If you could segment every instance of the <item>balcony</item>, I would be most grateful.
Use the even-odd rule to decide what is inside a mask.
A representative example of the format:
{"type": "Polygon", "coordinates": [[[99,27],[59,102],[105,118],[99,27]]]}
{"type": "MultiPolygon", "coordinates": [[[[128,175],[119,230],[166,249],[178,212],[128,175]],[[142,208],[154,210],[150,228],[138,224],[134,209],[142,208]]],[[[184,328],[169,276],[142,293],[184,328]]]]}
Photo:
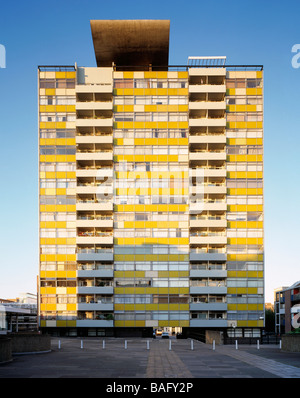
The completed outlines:
{"type": "Polygon", "coordinates": [[[98,301],[93,303],[93,302],[86,303],[82,302],[78,303],[78,311],[113,311],[114,307],[113,303],[102,303],[102,301],[100,300],[98,301]]]}
{"type": "Polygon", "coordinates": [[[220,185],[198,184],[200,185],[195,185],[190,187],[190,194],[202,194],[200,193],[207,194],[221,194],[225,195],[227,192],[226,186],[221,184],[220,185]]]}
{"type": "Polygon", "coordinates": [[[108,144],[112,145],[113,141],[113,136],[111,135],[76,135],[76,144],[108,144]]]}
{"type": "Polygon", "coordinates": [[[113,294],[113,282],[109,280],[100,280],[88,279],[90,280],[83,281],[79,280],[77,289],[77,293],[80,294],[85,294],[89,295],[94,294],[109,295],[113,294]]]}
{"type": "Polygon", "coordinates": [[[190,244],[199,245],[213,244],[222,245],[226,245],[227,243],[227,237],[225,236],[220,235],[202,236],[191,236],[190,234],[190,244]]]}
{"type": "Polygon", "coordinates": [[[92,235],[87,235],[85,236],[77,236],[76,239],[76,244],[99,244],[112,245],[113,243],[113,235],[98,235],[90,236],[92,235]]]}
{"type": "Polygon", "coordinates": [[[212,303],[206,302],[208,303],[200,302],[193,302],[195,303],[190,303],[190,311],[227,311],[227,303],[225,302],[210,302],[212,303]]]}
{"type": "Polygon", "coordinates": [[[194,93],[220,93],[225,94],[226,92],[226,85],[224,84],[194,84],[191,82],[190,81],[189,88],[189,93],[193,94],[194,93]]]}
{"type": "Polygon", "coordinates": [[[113,159],[113,152],[111,151],[103,152],[105,151],[96,151],[94,152],[76,152],[76,160],[80,161],[81,160],[95,160],[108,161],[112,161],[113,159]]]}
{"type": "Polygon", "coordinates": [[[194,203],[190,203],[190,214],[193,214],[198,213],[202,211],[226,211],[227,209],[227,204],[225,199],[223,200],[219,200],[207,202],[203,201],[196,202],[194,203]]]}
{"type": "Polygon", "coordinates": [[[96,320],[86,319],[84,320],[77,320],[76,322],[76,326],[79,327],[105,327],[103,328],[109,327],[113,327],[114,325],[114,321],[112,320],[96,320]]]}
{"type": "Polygon", "coordinates": [[[112,217],[102,218],[99,216],[94,216],[96,217],[90,216],[77,216],[76,225],[77,228],[105,228],[113,228],[113,219],[112,217]]]}
{"type": "Polygon", "coordinates": [[[84,102],[76,102],[75,107],[76,105],[76,110],[83,110],[81,111],[88,110],[108,110],[112,111],[113,107],[113,102],[111,101],[86,101],[84,102]]]}
{"type": "Polygon", "coordinates": [[[79,248],[76,258],[77,261],[100,261],[104,262],[107,261],[113,261],[114,256],[113,254],[113,250],[89,249],[83,249],[79,248]]]}
{"type": "Polygon", "coordinates": [[[222,319],[191,319],[190,322],[190,327],[211,327],[213,328],[217,327],[224,328],[222,327],[227,327],[227,321],[228,320],[220,318],[222,319]]]}
{"type": "Polygon", "coordinates": [[[112,94],[113,90],[113,88],[112,84],[106,83],[102,83],[104,84],[84,84],[76,85],[75,89],[76,91],[76,93],[97,93],[112,94]]]}
{"type": "Polygon", "coordinates": [[[85,201],[77,201],[76,207],[77,211],[112,211],[113,209],[113,203],[109,201],[110,202],[97,203],[93,201],[87,200],[85,201]]]}
{"type": "Polygon", "coordinates": [[[189,153],[189,157],[190,161],[205,160],[219,160],[226,161],[226,152],[224,151],[220,152],[210,151],[201,151],[197,152],[191,152],[189,153]]]}
{"type": "Polygon", "coordinates": [[[226,127],[226,118],[210,118],[204,117],[202,118],[195,118],[189,119],[189,127],[196,127],[209,126],[226,127]]]}
{"type": "Polygon", "coordinates": [[[222,219],[214,219],[202,218],[194,219],[190,218],[190,228],[226,228],[227,226],[227,221],[225,217],[222,219]]]}
{"type": "Polygon", "coordinates": [[[225,261],[227,260],[227,256],[226,252],[211,252],[195,251],[191,250],[190,255],[190,261],[225,261]]]}
{"type": "Polygon", "coordinates": [[[93,177],[97,179],[97,178],[108,177],[113,177],[113,169],[111,168],[87,168],[85,169],[77,169],[76,172],[76,177],[89,177],[93,178],[93,177]]]}
{"type": "Polygon", "coordinates": [[[224,134],[205,135],[203,135],[190,135],[189,138],[189,143],[192,144],[208,144],[210,143],[215,144],[213,143],[220,144],[226,144],[226,135],[224,134]]]}
{"type": "Polygon", "coordinates": [[[111,127],[112,129],[113,123],[113,119],[111,118],[93,118],[95,119],[89,118],[83,118],[81,119],[76,119],[76,127],[111,127]]]}
{"type": "Polygon", "coordinates": [[[223,110],[225,111],[226,109],[226,105],[225,101],[190,101],[189,104],[189,110],[223,110]]]}
{"type": "Polygon", "coordinates": [[[204,268],[192,269],[190,271],[190,278],[226,278],[227,276],[227,271],[225,267],[220,269],[215,268],[209,269],[209,265],[208,268],[204,268]]]}

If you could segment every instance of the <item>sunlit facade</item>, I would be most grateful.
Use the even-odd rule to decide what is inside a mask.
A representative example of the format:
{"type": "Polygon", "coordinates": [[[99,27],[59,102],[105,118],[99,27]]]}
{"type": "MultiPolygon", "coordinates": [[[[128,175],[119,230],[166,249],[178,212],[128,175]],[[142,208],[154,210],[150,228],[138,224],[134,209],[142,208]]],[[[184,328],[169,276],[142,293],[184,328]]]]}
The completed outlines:
{"type": "MultiPolygon", "coordinates": [[[[174,67],[168,65],[168,23],[157,21],[110,21],[115,29],[109,29],[106,21],[91,21],[97,67],[60,66],[39,66],[39,176],[40,254],[39,295],[40,329],[51,333],[71,335],[116,336],[131,334],[151,336],[153,330],[160,329],[187,334],[202,333],[207,329],[223,331],[228,336],[258,336],[264,323],[263,207],[263,79],[261,67],[226,67],[225,57],[191,57],[186,66],[174,67]],[[107,37],[106,47],[97,39],[99,32],[117,32],[121,27],[123,35],[139,36],[140,58],[130,52],[124,43],[119,55],[112,51],[102,64],[102,57],[107,56],[110,41],[107,37]],[[159,42],[161,49],[158,53],[156,42],[151,53],[144,56],[142,49],[150,46],[142,32],[159,28],[162,33],[159,42]]],[[[118,37],[112,37],[110,46],[114,46],[118,37]]]]}

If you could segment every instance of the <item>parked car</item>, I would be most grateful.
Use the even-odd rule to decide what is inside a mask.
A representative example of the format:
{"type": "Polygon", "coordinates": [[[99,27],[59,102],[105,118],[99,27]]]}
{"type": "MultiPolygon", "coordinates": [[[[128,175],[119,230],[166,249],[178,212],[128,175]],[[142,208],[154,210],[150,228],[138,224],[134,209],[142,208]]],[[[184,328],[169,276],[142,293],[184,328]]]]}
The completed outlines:
{"type": "Polygon", "coordinates": [[[161,338],[164,338],[169,339],[169,333],[167,332],[163,332],[161,336],[161,338]]]}
{"type": "Polygon", "coordinates": [[[156,332],[156,334],[157,336],[162,335],[163,331],[161,329],[157,329],[156,332]]]}

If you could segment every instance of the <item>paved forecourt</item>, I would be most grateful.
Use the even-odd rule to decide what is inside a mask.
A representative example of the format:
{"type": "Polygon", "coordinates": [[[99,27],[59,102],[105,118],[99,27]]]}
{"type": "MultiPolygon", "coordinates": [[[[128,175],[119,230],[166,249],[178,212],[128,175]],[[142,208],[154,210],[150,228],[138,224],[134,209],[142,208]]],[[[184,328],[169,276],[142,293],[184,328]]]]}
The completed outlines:
{"type": "Polygon", "coordinates": [[[235,345],[214,347],[194,340],[186,339],[178,340],[173,338],[164,340],[160,338],[155,339],[123,338],[51,338],[52,352],[28,355],[14,355],[13,361],[0,365],[0,378],[143,378],[147,379],[156,378],[267,378],[300,378],[300,353],[288,353],[283,351],[277,346],[261,345],[259,349],[254,346],[239,346],[237,350],[235,345]]]}

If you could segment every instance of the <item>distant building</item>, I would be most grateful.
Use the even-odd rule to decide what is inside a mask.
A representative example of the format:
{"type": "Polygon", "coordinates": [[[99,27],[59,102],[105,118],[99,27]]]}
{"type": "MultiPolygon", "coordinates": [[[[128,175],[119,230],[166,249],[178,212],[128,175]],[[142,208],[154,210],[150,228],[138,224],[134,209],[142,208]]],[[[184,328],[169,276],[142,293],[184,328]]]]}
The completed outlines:
{"type": "Polygon", "coordinates": [[[37,295],[30,293],[21,293],[19,298],[11,299],[0,299],[0,334],[5,334],[15,332],[33,331],[37,330],[37,295]]]}
{"type": "Polygon", "coordinates": [[[282,287],[275,289],[274,294],[274,300],[275,322],[275,330],[277,334],[282,334],[290,332],[300,327],[300,280],[289,287],[282,287]]]}
{"type": "Polygon", "coordinates": [[[265,310],[269,310],[274,311],[274,304],[272,303],[265,303],[265,310]]]}

